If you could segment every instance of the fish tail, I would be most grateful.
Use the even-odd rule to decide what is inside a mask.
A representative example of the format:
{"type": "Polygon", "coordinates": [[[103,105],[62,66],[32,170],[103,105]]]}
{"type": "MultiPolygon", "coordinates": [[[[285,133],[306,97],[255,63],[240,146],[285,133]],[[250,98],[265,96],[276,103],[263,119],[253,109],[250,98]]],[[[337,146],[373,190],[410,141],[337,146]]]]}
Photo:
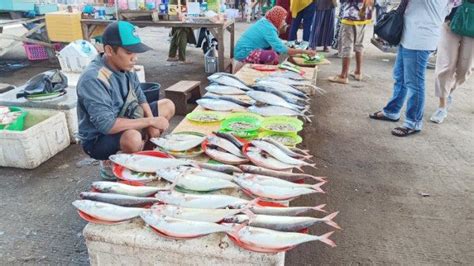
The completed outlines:
{"type": "Polygon", "coordinates": [[[327,213],[327,211],[323,209],[326,205],[327,204],[323,204],[313,207],[312,208],[313,210],[325,213],[327,213]]]}
{"type": "Polygon", "coordinates": [[[330,231],[332,232],[329,232],[323,235],[319,236],[318,235],[318,240],[332,247],[336,247],[336,245],[330,238],[329,240],[329,236],[331,236],[334,232],[335,231],[330,231]]]}
{"type": "Polygon", "coordinates": [[[315,176],[311,176],[313,179],[321,182],[327,182],[327,180],[325,178],[327,177],[315,176]]]}
{"type": "Polygon", "coordinates": [[[337,223],[332,220],[334,218],[338,215],[339,211],[332,213],[323,218],[322,219],[323,222],[330,226],[334,227],[334,228],[342,230],[342,229],[337,223]]]}
{"type": "Polygon", "coordinates": [[[310,167],[316,169],[319,169],[317,168],[315,163],[308,163],[304,165],[310,167]]]}
{"type": "Polygon", "coordinates": [[[311,187],[317,192],[325,194],[324,190],[321,189],[321,186],[325,184],[326,183],[327,183],[326,181],[322,181],[322,182],[316,184],[311,187]]]}

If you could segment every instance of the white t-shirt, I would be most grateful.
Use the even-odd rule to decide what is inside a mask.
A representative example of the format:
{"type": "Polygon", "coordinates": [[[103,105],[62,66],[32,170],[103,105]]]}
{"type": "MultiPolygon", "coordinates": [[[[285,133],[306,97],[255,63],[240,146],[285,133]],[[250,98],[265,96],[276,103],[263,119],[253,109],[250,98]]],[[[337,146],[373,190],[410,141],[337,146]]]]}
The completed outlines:
{"type": "Polygon", "coordinates": [[[402,36],[401,45],[405,48],[415,50],[436,50],[438,41],[440,36],[441,27],[445,19],[449,12],[449,0],[410,0],[406,9],[404,19],[404,28],[402,36]]]}

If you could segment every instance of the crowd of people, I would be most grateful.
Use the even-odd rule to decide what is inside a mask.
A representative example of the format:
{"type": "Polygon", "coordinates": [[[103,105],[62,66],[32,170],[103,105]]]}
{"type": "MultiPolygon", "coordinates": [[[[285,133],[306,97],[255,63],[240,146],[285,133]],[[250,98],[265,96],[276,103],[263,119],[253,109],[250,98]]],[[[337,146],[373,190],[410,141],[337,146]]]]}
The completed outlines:
{"type": "MultiPolygon", "coordinates": [[[[442,123],[447,116],[449,108],[453,101],[453,91],[467,80],[474,70],[474,36],[452,32],[450,24],[457,12],[467,13],[467,17],[474,18],[474,0],[400,0],[404,10],[404,21],[403,30],[393,71],[394,84],[392,96],[382,110],[369,115],[371,119],[398,122],[400,118],[402,109],[406,102],[406,112],[403,126],[394,128],[391,133],[396,136],[403,137],[420,132],[423,126],[425,99],[425,77],[429,56],[437,50],[437,57],[434,86],[436,95],[439,100],[439,106],[430,119],[433,123],[442,123]]],[[[281,54],[293,55],[302,54],[315,55],[318,47],[322,47],[322,52],[328,52],[331,45],[342,59],[341,73],[328,77],[329,82],[344,84],[348,84],[351,78],[356,81],[362,81],[364,77],[362,70],[365,32],[368,24],[373,24],[374,7],[378,9],[378,17],[385,12],[384,6],[391,1],[359,0],[278,0],[275,7],[266,12],[265,16],[247,29],[237,42],[234,57],[241,62],[263,64],[278,64],[281,54]],[[303,24],[302,42],[308,42],[308,49],[304,50],[288,48],[283,40],[295,41],[301,24],[303,24]],[[354,71],[350,71],[352,52],[354,52],[356,64],[354,71]]],[[[467,23],[470,32],[474,31],[474,23],[467,23]]]]}

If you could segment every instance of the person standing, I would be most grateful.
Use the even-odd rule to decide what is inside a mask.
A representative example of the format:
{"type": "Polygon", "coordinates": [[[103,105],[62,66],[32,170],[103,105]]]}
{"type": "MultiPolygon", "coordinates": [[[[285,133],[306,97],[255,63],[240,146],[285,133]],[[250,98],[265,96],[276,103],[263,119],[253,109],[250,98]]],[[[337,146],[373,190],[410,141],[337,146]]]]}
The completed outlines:
{"type": "MultiPolygon", "coordinates": [[[[433,123],[442,123],[448,114],[448,109],[452,102],[452,94],[455,89],[460,86],[469,78],[473,71],[474,65],[474,38],[466,36],[462,36],[452,32],[450,27],[450,23],[456,12],[459,12],[459,8],[456,6],[446,18],[441,30],[441,38],[438,45],[437,58],[435,72],[435,94],[439,101],[439,105],[437,109],[433,114],[430,119],[433,123]]],[[[469,3],[474,3],[474,0],[468,0],[469,3]]],[[[467,9],[469,12],[473,12],[472,9],[467,9]]]]}
{"type": "Polygon", "coordinates": [[[426,68],[430,53],[436,49],[441,33],[441,28],[449,8],[448,0],[417,0],[415,1],[409,1],[404,15],[404,26],[401,41],[394,66],[393,75],[395,82],[393,88],[393,95],[386,105],[382,110],[369,115],[372,119],[396,122],[400,119],[402,108],[407,101],[406,116],[403,126],[394,128],[391,132],[394,136],[403,137],[415,134],[421,131],[423,124],[423,117],[425,101],[425,80],[426,68]]]}
{"type": "Polygon", "coordinates": [[[341,21],[339,51],[343,61],[341,73],[335,76],[329,77],[330,82],[345,84],[349,84],[349,78],[348,80],[350,63],[351,51],[354,50],[356,57],[356,68],[354,72],[350,74],[356,81],[361,81],[363,77],[361,69],[362,65],[363,42],[366,28],[366,25],[372,23],[372,12],[374,3],[373,0],[341,0],[341,21]]]}
{"type": "Polygon", "coordinates": [[[317,47],[323,47],[323,52],[329,52],[328,46],[331,46],[334,37],[335,15],[335,7],[334,0],[318,0],[317,3],[315,15],[313,16],[313,20],[311,28],[309,47],[316,50],[317,47]]]}
{"type": "Polygon", "coordinates": [[[313,0],[292,0],[290,6],[292,18],[292,22],[290,28],[289,36],[288,41],[295,41],[297,38],[297,33],[301,23],[303,23],[303,41],[308,42],[310,34],[311,26],[316,8],[316,5],[313,0]]]}

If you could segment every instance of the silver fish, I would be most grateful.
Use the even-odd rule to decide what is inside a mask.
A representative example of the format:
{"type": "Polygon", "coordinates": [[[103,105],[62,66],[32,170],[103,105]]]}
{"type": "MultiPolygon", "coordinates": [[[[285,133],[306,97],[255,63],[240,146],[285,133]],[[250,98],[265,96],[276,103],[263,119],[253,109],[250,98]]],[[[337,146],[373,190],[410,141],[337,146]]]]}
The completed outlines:
{"type": "Polygon", "coordinates": [[[322,94],[326,93],[326,91],[312,84],[311,82],[307,81],[299,81],[281,77],[268,77],[263,80],[270,82],[275,82],[279,83],[284,84],[298,88],[299,87],[309,87],[322,94]]]}
{"type": "Polygon", "coordinates": [[[209,144],[216,146],[236,156],[243,158],[245,158],[245,157],[239,148],[236,146],[230,141],[226,139],[210,135],[207,139],[209,144]]]}
{"type": "Polygon", "coordinates": [[[160,169],[157,171],[157,175],[178,186],[188,190],[203,192],[213,191],[221,189],[232,188],[238,188],[238,186],[232,182],[227,180],[223,179],[208,177],[192,174],[174,169],[160,169]]]}
{"type": "Polygon", "coordinates": [[[296,165],[301,167],[302,166],[307,166],[315,168],[315,164],[308,163],[302,160],[297,159],[292,157],[288,155],[277,146],[271,143],[264,141],[259,140],[255,140],[251,142],[254,146],[264,151],[272,156],[278,160],[287,164],[296,165]]]}
{"type": "Polygon", "coordinates": [[[206,194],[192,194],[182,193],[174,191],[160,191],[154,196],[164,203],[178,206],[183,207],[191,208],[210,209],[219,209],[230,208],[239,209],[249,204],[250,201],[243,199],[231,196],[226,195],[206,194]]]}
{"type": "Polygon", "coordinates": [[[249,211],[255,214],[269,215],[282,216],[295,216],[311,211],[317,211],[325,213],[328,212],[323,209],[326,205],[327,204],[322,204],[317,206],[311,207],[281,207],[259,206],[253,206],[249,208],[249,211]]]}
{"type": "Polygon", "coordinates": [[[268,186],[289,187],[297,187],[308,188],[318,190],[322,184],[326,183],[325,179],[316,185],[312,184],[304,184],[296,183],[288,181],[278,178],[269,176],[250,174],[241,174],[237,176],[240,178],[247,179],[252,181],[261,185],[268,186]]]}
{"type": "Polygon", "coordinates": [[[242,81],[235,76],[234,75],[222,72],[218,72],[220,73],[215,73],[208,77],[208,80],[219,84],[224,85],[235,87],[246,91],[251,89],[242,81]]]}
{"type": "Polygon", "coordinates": [[[310,100],[311,99],[305,99],[295,95],[285,92],[276,90],[272,88],[255,86],[254,89],[258,91],[263,91],[274,94],[282,98],[287,102],[298,106],[305,106],[309,104],[310,100]]]}
{"type": "Polygon", "coordinates": [[[234,155],[230,153],[220,151],[209,146],[208,146],[205,152],[208,156],[215,160],[226,164],[237,165],[242,164],[248,162],[248,158],[242,158],[234,155]]]}
{"type": "Polygon", "coordinates": [[[243,171],[239,168],[235,166],[231,165],[219,164],[203,163],[197,162],[197,165],[202,168],[210,170],[217,171],[228,174],[232,174],[235,172],[239,173],[243,171]]]}
{"type": "Polygon", "coordinates": [[[224,95],[244,95],[245,93],[245,91],[235,87],[222,85],[216,84],[212,84],[204,88],[209,92],[224,95]]]}
{"type": "Polygon", "coordinates": [[[103,221],[113,222],[117,222],[124,221],[137,217],[145,210],[144,208],[124,207],[119,206],[107,203],[99,202],[88,200],[77,200],[72,203],[74,207],[85,213],[90,216],[103,221]]]}
{"type": "Polygon", "coordinates": [[[85,192],[81,192],[80,195],[81,199],[96,201],[108,203],[120,206],[127,207],[141,207],[159,202],[159,200],[155,198],[151,197],[138,197],[119,194],[109,193],[85,192]]]}
{"type": "Polygon", "coordinates": [[[162,168],[176,167],[181,165],[185,165],[192,166],[196,164],[191,161],[182,159],[164,158],[160,158],[151,156],[134,154],[119,154],[111,155],[109,158],[111,161],[124,167],[137,172],[154,173],[159,169],[162,168]]]}
{"type": "Polygon", "coordinates": [[[289,103],[282,98],[272,93],[265,92],[261,91],[257,91],[253,90],[254,91],[248,91],[246,95],[257,101],[263,103],[274,106],[279,106],[291,109],[297,111],[295,112],[300,112],[306,109],[304,108],[306,107],[299,106],[289,103]]]}
{"type": "Polygon", "coordinates": [[[294,80],[303,81],[309,80],[307,79],[301,75],[297,73],[290,71],[278,71],[270,74],[268,77],[280,77],[294,80]]]}
{"type": "Polygon", "coordinates": [[[186,151],[196,147],[200,145],[207,137],[203,137],[189,134],[172,134],[167,136],[159,138],[151,138],[150,141],[161,148],[165,150],[172,151],[186,151]]]}
{"type": "Polygon", "coordinates": [[[201,107],[202,107],[206,109],[217,111],[245,111],[245,107],[229,101],[217,99],[203,98],[200,99],[196,101],[201,107]]]}
{"type": "Polygon", "coordinates": [[[251,226],[270,229],[278,231],[289,232],[296,232],[308,228],[317,223],[324,223],[337,229],[342,229],[339,225],[332,220],[336,215],[337,217],[338,212],[333,212],[335,213],[330,214],[323,218],[305,217],[284,216],[262,215],[257,215],[249,216],[244,214],[238,215],[224,219],[224,223],[240,223],[238,224],[246,223],[251,226]]]}
{"type": "Polygon", "coordinates": [[[258,149],[259,148],[250,147],[247,151],[247,156],[255,165],[263,167],[269,169],[282,171],[283,170],[290,170],[293,168],[301,169],[301,168],[297,166],[284,163],[274,158],[263,153],[262,150],[258,149]]]}
{"type": "Polygon", "coordinates": [[[287,179],[302,179],[306,178],[313,179],[319,181],[325,181],[325,178],[307,174],[301,173],[285,172],[272,170],[261,167],[250,165],[240,165],[241,170],[242,170],[247,173],[251,173],[256,174],[269,176],[287,179]]]}
{"type": "Polygon", "coordinates": [[[231,142],[240,150],[244,147],[243,146],[242,142],[239,141],[235,136],[230,133],[220,132],[212,132],[217,136],[226,139],[231,142]]]}
{"type": "Polygon", "coordinates": [[[303,92],[289,85],[272,81],[268,81],[262,80],[260,81],[259,81],[254,85],[260,86],[271,87],[276,89],[277,90],[286,92],[302,97],[307,97],[307,95],[303,92]]]}
{"type": "Polygon", "coordinates": [[[281,232],[269,229],[248,226],[236,225],[232,232],[228,233],[245,245],[256,248],[262,252],[277,253],[275,252],[285,251],[305,242],[316,241],[320,241],[332,247],[336,247],[335,243],[328,237],[334,232],[330,232],[320,236],[290,232],[281,232]]]}
{"type": "Polygon", "coordinates": [[[238,184],[244,189],[250,192],[255,196],[273,200],[291,200],[299,196],[317,193],[324,193],[324,191],[319,187],[324,184],[324,182],[314,185],[313,188],[297,187],[284,187],[278,186],[262,185],[251,180],[237,176],[233,180],[238,184]]]}
{"type": "Polygon", "coordinates": [[[279,106],[265,106],[259,107],[255,106],[251,106],[247,108],[250,112],[258,114],[266,117],[273,116],[299,116],[303,118],[307,121],[311,122],[310,118],[311,116],[312,115],[307,115],[303,112],[299,112],[292,109],[287,108],[279,106]]]}
{"type": "Polygon", "coordinates": [[[241,209],[210,209],[190,208],[182,207],[166,204],[162,205],[156,205],[152,206],[151,210],[160,214],[167,216],[185,220],[198,221],[218,223],[222,221],[224,218],[231,217],[241,212],[241,209]]]}
{"type": "Polygon", "coordinates": [[[277,141],[274,140],[270,138],[265,138],[265,137],[260,140],[262,140],[272,144],[279,148],[281,150],[288,155],[294,158],[297,158],[308,159],[312,157],[311,155],[304,155],[296,152],[292,150],[286,146],[277,141]]]}
{"type": "Polygon", "coordinates": [[[188,173],[188,174],[192,174],[202,176],[213,178],[224,179],[230,181],[234,180],[233,179],[233,175],[220,171],[211,170],[203,168],[190,167],[186,166],[180,166],[178,167],[170,170],[175,170],[188,173]]]}
{"type": "Polygon", "coordinates": [[[165,189],[163,188],[148,186],[133,186],[115,182],[102,181],[92,182],[92,188],[103,193],[112,193],[140,197],[145,197],[150,196],[161,190],[165,189]]]}
{"type": "Polygon", "coordinates": [[[140,216],[145,222],[147,224],[162,233],[170,237],[181,238],[192,238],[207,235],[213,233],[221,232],[225,232],[230,231],[228,227],[214,223],[206,222],[184,220],[162,215],[157,214],[153,211],[145,211],[140,214],[140,216]]]}
{"type": "Polygon", "coordinates": [[[252,104],[247,101],[244,101],[234,96],[230,95],[220,95],[208,93],[203,97],[200,99],[214,99],[232,102],[238,105],[245,107],[247,107],[251,105],[252,104]]]}

